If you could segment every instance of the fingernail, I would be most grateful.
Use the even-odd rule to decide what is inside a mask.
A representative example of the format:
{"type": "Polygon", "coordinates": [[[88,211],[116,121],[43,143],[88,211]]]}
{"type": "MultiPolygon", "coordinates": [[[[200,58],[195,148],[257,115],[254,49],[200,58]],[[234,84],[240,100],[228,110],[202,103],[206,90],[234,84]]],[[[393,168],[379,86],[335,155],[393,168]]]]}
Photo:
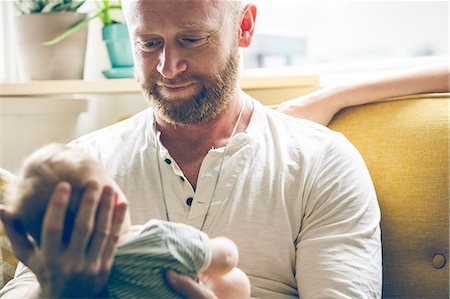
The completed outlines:
{"type": "Polygon", "coordinates": [[[57,188],[57,192],[64,194],[69,192],[69,184],[66,182],[62,181],[55,187],[57,188]]]}
{"type": "Polygon", "coordinates": [[[114,189],[113,191],[112,187],[108,186],[105,186],[103,190],[105,196],[109,197],[113,197],[114,193],[114,189]]]}
{"type": "Polygon", "coordinates": [[[97,181],[91,180],[93,181],[90,181],[86,184],[86,188],[91,190],[95,190],[94,191],[98,189],[99,187],[99,183],[98,185],[97,181]]]}

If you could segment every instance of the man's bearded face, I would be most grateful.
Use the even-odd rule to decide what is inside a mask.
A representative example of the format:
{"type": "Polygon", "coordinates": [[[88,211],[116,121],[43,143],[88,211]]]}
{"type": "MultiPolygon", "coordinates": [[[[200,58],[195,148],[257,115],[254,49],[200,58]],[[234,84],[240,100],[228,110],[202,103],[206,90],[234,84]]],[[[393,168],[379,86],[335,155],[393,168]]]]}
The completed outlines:
{"type": "Polygon", "coordinates": [[[230,101],[233,90],[236,85],[238,79],[239,59],[238,47],[234,47],[229,56],[221,65],[217,74],[202,74],[185,72],[173,79],[165,79],[159,72],[155,71],[153,75],[147,77],[144,73],[135,72],[138,82],[151,105],[160,116],[169,123],[176,125],[182,126],[207,122],[216,118],[220,112],[224,110],[230,101]],[[199,82],[201,85],[200,91],[193,95],[185,98],[181,98],[172,99],[163,95],[162,89],[162,85],[178,86],[190,82],[199,82]]]}

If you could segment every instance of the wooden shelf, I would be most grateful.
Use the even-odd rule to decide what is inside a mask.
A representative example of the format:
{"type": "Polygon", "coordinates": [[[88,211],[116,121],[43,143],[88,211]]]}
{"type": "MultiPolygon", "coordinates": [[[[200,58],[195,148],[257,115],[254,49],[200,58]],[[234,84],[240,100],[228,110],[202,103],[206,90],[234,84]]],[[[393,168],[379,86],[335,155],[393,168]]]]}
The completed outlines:
{"type": "Polygon", "coordinates": [[[139,92],[139,89],[136,83],[133,79],[112,79],[110,80],[84,81],[85,80],[66,80],[32,81],[21,83],[4,84],[0,85],[0,96],[30,96],[49,95],[72,94],[100,94],[123,93],[132,93],[139,92]]]}
{"type": "MultiPolygon", "coordinates": [[[[141,92],[139,87],[134,79],[110,79],[108,80],[85,81],[83,80],[65,80],[43,81],[33,81],[21,83],[4,84],[0,84],[0,97],[11,96],[29,96],[50,95],[73,94],[107,94],[136,93],[141,92]]],[[[249,90],[294,88],[313,89],[319,86],[319,76],[290,75],[286,76],[269,76],[263,75],[261,76],[247,76],[240,79],[241,87],[245,90],[249,90]]]]}

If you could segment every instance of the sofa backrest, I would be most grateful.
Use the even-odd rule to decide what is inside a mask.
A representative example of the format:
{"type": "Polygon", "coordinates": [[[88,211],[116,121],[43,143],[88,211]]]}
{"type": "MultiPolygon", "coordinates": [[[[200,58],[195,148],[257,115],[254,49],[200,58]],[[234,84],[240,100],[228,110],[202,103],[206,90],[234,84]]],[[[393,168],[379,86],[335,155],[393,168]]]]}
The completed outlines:
{"type": "Polygon", "coordinates": [[[365,160],[373,179],[382,213],[381,225],[383,249],[383,298],[449,298],[449,155],[449,94],[426,94],[399,98],[392,100],[345,109],[336,116],[330,125],[332,129],[342,132],[358,149],[365,160]]]}

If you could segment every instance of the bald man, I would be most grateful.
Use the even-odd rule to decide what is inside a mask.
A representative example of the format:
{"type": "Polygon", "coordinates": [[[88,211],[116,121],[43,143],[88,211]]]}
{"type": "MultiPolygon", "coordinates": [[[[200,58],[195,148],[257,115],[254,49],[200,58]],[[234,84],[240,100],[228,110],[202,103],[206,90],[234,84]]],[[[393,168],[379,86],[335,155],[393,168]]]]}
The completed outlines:
{"type": "MultiPolygon", "coordinates": [[[[223,235],[237,243],[240,254],[239,267],[250,277],[252,297],[264,298],[379,298],[381,294],[381,268],[380,213],[373,185],[365,164],[356,149],[341,135],[313,122],[291,118],[264,107],[241,90],[238,82],[239,48],[250,46],[255,27],[256,7],[252,5],[243,6],[239,1],[173,0],[136,0],[123,3],[134,51],[136,78],[151,107],[132,118],[82,137],[71,144],[82,148],[100,161],[127,196],[133,223],[140,224],[152,218],[185,223],[205,232],[211,237],[223,235]]],[[[58,297],[98,297],[106,283],[116,245],[116,231],[120,224],[122,207],[112,204],[112,197],[94,182],[89,184],[81,198],[80,209],[69,245],[63,248],[60,238],[70,187],[65,181],[57,185],[51,197],[42,229],[42,249],[33,248],[5,210],[0,210],[0,215],[12,240],[15,253],[28,268],[20,266],[15,278],[2,293],[6,296],[59,298],[58,297]],[[113,215],[100,219],[94,216],[99,213],[113,215]],[[91,247],[92,240],[105,246],[91,247]]],[[[210,290],[186,277],[169,271],[168,282],[179,294],[189,298],[217,298],[210,290]]]]}

